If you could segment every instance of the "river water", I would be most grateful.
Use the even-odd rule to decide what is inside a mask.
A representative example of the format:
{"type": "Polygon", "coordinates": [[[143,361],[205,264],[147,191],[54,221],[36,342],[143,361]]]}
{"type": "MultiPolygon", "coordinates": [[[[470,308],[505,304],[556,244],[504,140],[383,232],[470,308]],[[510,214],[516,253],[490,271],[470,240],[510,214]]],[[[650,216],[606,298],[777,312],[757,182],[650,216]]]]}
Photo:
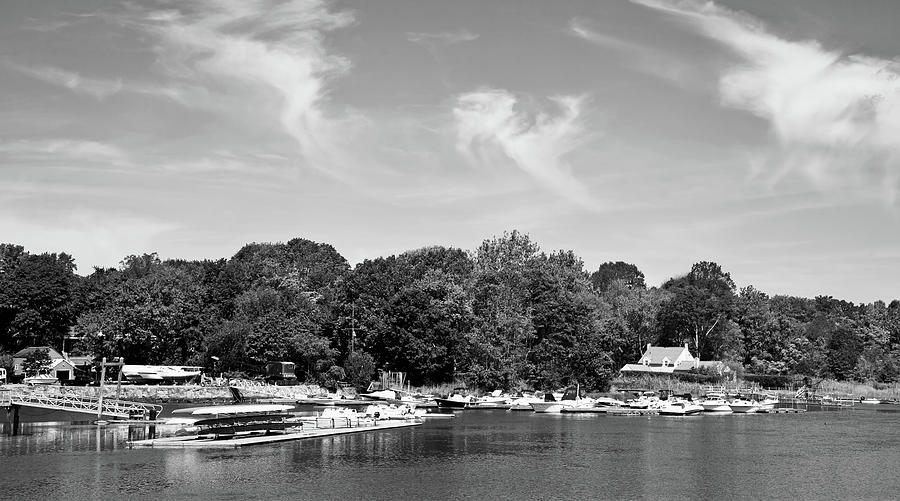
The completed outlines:
{"type": "Polygon", "coordinates": [[[846,410],[797,414],[676,417],[619,417],[600,415],[554,415],[499,411],[463,411],[453,419],[429,420],[422,426],[228,450],[128,449],[127,438],[144,438],[145,428],[121,426],[98,427],[90,424],[24,423],[21,436],[0,436],[0,499],[340,499],[418,500],[423,499],[720,499],[900,499],[900,412],[846,410]]]}

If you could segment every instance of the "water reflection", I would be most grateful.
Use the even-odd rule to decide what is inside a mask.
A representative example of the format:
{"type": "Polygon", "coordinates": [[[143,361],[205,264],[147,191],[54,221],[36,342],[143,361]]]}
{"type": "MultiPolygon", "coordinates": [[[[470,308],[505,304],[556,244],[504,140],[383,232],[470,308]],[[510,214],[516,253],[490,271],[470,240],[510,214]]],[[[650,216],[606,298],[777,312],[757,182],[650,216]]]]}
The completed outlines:
{"type": "Polygon", "coordinates": [[[785,416],[657,417],[557,416],[489,411],[460,413],[458,418],[431,422],[416,428],[367,432],[231,450],[128,449],[126,440],[145,437],[147,427],[23,423],[21,436],[0,436],[0,459],[3,465],[0,488],[4,498],[30,499],[51,497],[267,498],[428,499],[465,498],[503,499],[570,498],[583,499],[674,497],[705,498],[885,498],[900,487],[894,468],[900,461],[899,413],[813,413],[785,416]]]}

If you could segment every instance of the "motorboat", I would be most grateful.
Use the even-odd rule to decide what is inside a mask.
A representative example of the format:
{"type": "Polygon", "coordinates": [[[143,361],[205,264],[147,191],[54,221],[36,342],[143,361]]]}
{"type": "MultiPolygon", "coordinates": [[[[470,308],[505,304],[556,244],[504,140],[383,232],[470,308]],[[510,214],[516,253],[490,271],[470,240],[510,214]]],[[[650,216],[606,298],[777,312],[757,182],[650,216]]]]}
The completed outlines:
{"type": "Polygon", "coordinates": [[[38,375],[26,377],[24,380],[25,384],[33,386],[38,385],[50,385],[59,383],[59,380],[55,377],[48,374],[38,374],[38,375]]]}
{"type": "Polygon", "coordinates": [[[469,403],[468,408],[475,409],[506,409],[510,408],[512,398],[501,390],[496,390],[488,395],[477,397],[469,403]]]}
{"type": "Polygon", "coordinates": [[[736,398],[729,401],[729,406],[734,413],[755,413],[759,411],[761,407],[759,402],[755,400],[743,398],[736,398]]]}
{"type": "Polygon", "coordinates": [[[633,409],[646,409],[657,406],[659,402],[659,398],[656,392],[650,391],[640,392],[637,398],[626,400],[623,406],[633,409]]]}
{"type": "Polygon", "coordinates": [[[471,397],[463,395],[465,388],[456,388],[445,398],[433,398],[439,408],[460,409],[464,409],[473,401],[471,397]]]}
{"type": "Polygon", "coordinates": [[[522,393],[518,396],[513,398],[510,403],[509,410],[516,411],[533,411],[532,403],[539,403],[544,401],[543,396],[539,396],[536,394],[522,393]]]}
{"type": "Polygon", "coordinates": [[[733,411],[728,402],[724,393],[714,392],[709,392],[706,396],[700,403],[702,406],[705,412],[712,413],[718,413],[723,414],[728,413],[732,413],[733,411]]]}
{"type": "Polygon", "coordinates": [[[167,366],[145,365],[132,365],[126,364],[121,367],[122,376],[127,380],[135,383],[144,384],[171,384],[186,383],[191,381],[200,379],[202,371],[202,367],[196,366],[167,366]]]}
{"type": "Polygon", "coordinates": [[[545,394],[545,400],[542,402],[533,402],[531,405],[534,411],[538,413],[559,413],[566,409],[581,407],[593,407],[596,402],[594,399],[580,397],[580,389],[577,387],[567,389],[561,398],[557,400],[554,394],[548,393],[545,394]]]}
{"type": "Polygon", "coordinates": [[[666,401],[659,406],[658,411],[660,415],[675,416],[681,416],[696,415],[701,413],[704,411],[704,407],[689,401],[681,400],[674,400],[672,401],[666,401]]]}
{"type": "Polygon", "coordinates": [[[368,406],[365,410],[364,415],[379,420],[409,420],[423,417],[427,412],[423,409],[416,409],[414,405],[400,404],[402,405],[390,404],[374,404],[368,406]]]}

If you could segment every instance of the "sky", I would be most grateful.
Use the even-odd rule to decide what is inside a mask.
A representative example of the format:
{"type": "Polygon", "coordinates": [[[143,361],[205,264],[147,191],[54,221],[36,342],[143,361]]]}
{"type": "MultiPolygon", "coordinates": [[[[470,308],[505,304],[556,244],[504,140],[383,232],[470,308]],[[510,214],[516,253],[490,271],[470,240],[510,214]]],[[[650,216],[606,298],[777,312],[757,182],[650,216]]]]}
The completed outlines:
{"type": "Polygon", "coordinates": [[[74,256],[80,274],[117,265],[126,255],[157,252],[161,258],[212,259],[233,256],[245,243],[286,241],[298,237],[333,245],[351,264],[435,244],[474,250],[482,241],[515,229],[528,234],[544,251],[573,250],[591,272],[604,262],[622,260],[639,266],[651,286],[688,272],[694,262],[715,261],[742,287],[750,285],[766,293],[867,302],[900,298],[900,107],[900,3],[893,0],[741,0],[421,1],[218,0],[212,1],[0,0],[0,241],[24,245],[29,252],[66,252],[74,256]]]}

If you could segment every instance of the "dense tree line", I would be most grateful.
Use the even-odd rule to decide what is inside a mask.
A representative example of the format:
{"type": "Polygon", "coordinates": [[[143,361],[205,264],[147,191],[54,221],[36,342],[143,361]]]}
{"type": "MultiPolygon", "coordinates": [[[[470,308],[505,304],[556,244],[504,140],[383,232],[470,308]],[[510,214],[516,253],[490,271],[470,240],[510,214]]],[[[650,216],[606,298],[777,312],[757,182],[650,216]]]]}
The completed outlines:
{"type": "Polygon", "coordinates": [[[822,295],[813,299],[767,295],[751,286],[737,290],[729,274],[714,262],[697,262],[688,273],[648,289],[637,266],[622,261],[605,263],[591,274],[572,251],[543,252],[529,236],[515,231],[484,241],[475,251],[430,247],[365,261],[353,268],[332,246],[299,238],[283,243],[249,243],[229,259],[195,261],[161,260],[154,254],[127,256],[116,269],[95,268],[89,276],[78,276],[73,258],[66,254],[33,254],[16,244],[0,244],[0,362],[8,363],[10,354],[24,347],[46,345],[60,348],[64,337],[77,338],[68,347],[99,357],[124,357],[128,363],[201,365],[228,372],[258,373],[267,361],[295,361],[300,378],[320,382],[348,379],[362,385],[377,368],[407,372],[412,385],[461,381],[487,388],[556,387],[577,381],[587,388],[603,388],[622,365],[637,360],[648,342],[657,345],[687,345],[704,360],[722,360],[738,364],[748,373],[892,382],[900,380],[900,301],[856,305],[822,295]]]}

